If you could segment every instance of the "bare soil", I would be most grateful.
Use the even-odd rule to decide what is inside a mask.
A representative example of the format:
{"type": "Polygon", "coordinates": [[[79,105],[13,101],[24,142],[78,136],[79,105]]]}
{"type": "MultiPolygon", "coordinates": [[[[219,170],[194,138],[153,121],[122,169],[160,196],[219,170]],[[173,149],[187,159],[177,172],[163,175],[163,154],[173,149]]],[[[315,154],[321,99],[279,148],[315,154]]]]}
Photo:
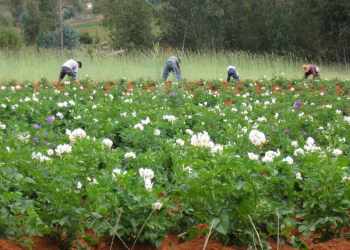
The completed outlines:
{"type": "MultiPolygon", "coordinates": [[[[160,250],[202,250],[205,244],[206,235],[198,235],[196,239],[188,242],[181,243],[177,236],[172,234],[167,234],[167,235],[161,245],[160,250]]],[[[313,238],[304,238],[300,238],[305,242],[310,250],[350,250],[350,243],[345,238],[339,239],[333,239],[325,243],[318,243],[320,244],[313,243],[313,238]]],[[[33,249],[38,250],[59,250],[58,242],[48,237],[42,237],[36,236],[34,237],[28,237],[34,242],[35,246],[32,245],[33,249]]],[[[247,250],[247,247],[226,246],[221,241],[210,238],[207,243],[205,250],[247,250]]],[[[0,239],[0,250],[28,250],[28,248],[19,245],[10,240],[0,239]]],[[[106,238],[105,240],[97,245],[89,248],[92,250],[109,250],[110,248],[111,240],[106,238]]],[[[156,246],[148,244],[143,244],[139,245],[135,245],[134,250],[157,250],[156,246]]],[[[112,250],[126,250],[126,248],[120,241],[115,239],[112,250]]],[[[272,250],[277,250],[277,240],[270,236],[267,240],[270,244],[272,250]]],[[[294,250],[294,247],[285,242],[280,244],[278,249],[285,250],[294,250]]],[[[209,225],[202,224],[195,226],[201,230],[209,227],[209,225]]],[[[86,233],[95,238],[97,238],[91,229],[86,231],[86,233]]],[[[78,239],[75,241],[80,241],[84,246],[88,247],[87,243],[82,239],[78,239]]],[[[131,250],[132,244],[127,244],[131,250]]],[[[349,231],[350,229],[344,230],[349,231]]]]}

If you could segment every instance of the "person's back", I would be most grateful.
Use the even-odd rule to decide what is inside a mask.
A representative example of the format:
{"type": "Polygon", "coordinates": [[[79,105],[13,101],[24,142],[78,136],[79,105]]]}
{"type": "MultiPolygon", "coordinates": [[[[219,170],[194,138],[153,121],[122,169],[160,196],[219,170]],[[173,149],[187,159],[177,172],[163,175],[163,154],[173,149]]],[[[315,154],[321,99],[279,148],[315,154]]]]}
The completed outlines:
{"type": "Polygon", "coordinates": [[[63,65],[63,67],[67,67],[74,71],[76,73],[78,72],[79,68],[78,64],[75,60],[71,59],[67,60],[63,65]]]}
{"type": "Polygon", "coordinates": [[[163,75],[163,79],[166,80],[169,75],[170,72],[173,72],[177,77],[180,81],[182,81],[181,74],[181,70],[180,65],[181,61],[178,57],[174,56],[171,56],[167,61],[164,70],[163,75]]]}
{"type": "Polygon", "coordinates": [[[315,65],[310,64],[308,65],[304,65],[303,64],[302,69],[304,72],[304,78],[308,79],[308,76],[312,74],[313,75],[313,79],[315,79],[318,75],[319,77],[319,71],[320,71],[318,67],[315,65]]]}
{"type": "Polygon", "coordinates": [[[171,56],[167,61],[167,62],[171,62],[175,63],[178,68],[180,68],[180,62],[179,58],[178,58],[175,56],[171,56]]]}
{"type": "Polygon", "coordinates": [[[78,85],[79,83],[79,81],[76,75],[75,75],[82,66],[82,62],[78,61],[77,63],[75,60],[71,59],[68,59],[62,66],[62,67],[60,75],[56,83],[57,84],[61,83],[60,82],[65,76],[66,75],[70,76],[78,85]]]}
{"type": "Polygon", "coordinates": [[[228,73],[227,82],[230,82],[231,75],[235,80],[240,81],[238,71],[237,73],[236,67],[235,67],[231,65],[229,67],[228,65],[227,71],[228,73]]]}

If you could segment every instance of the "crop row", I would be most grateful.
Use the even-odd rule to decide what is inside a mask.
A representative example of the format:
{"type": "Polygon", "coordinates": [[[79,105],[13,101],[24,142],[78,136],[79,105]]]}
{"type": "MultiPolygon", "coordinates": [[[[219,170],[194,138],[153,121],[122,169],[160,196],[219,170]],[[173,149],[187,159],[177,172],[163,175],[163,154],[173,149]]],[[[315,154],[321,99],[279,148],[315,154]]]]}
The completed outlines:
{"type": "MultiPolygon", "coordinates": [[[[347,226],[350,207],[349,134],[350,118],[348,101],[349,83],[343,81],[291,82],[283,78],[276,78],[277,87],[265,80],[238,85],[233,81],[224,88],[222,84],[215,81],[209,85],[202,81],[197,84],[181,83],[164,84],[156,83],[150,89],[146,82],[135,82],[132,89],[128,89],[125,80],[106,88],[106,82],[88,84],[87,88],[67,81],[64,89],[49,86],[37,89],[29,81],[20,86],[1,86],[0,96],[0,236],[20,238],[29,235],[49,235],[59,240],[61,249],[70,249],[78,235],[83,235],[91,247],[105,236],[116,235],[125,242],[149,242],[159,246],[169,232],[180,234],[191,240],[199,233],[207,233],[209,228],[202,232],[192,226],[205,223],[211,226],[212,235],[230,244],[267,246],[266,237],[281,234],[285,236],[294,228],[307,237],[315,232],[321,242],[340,235],[341,230],[347,226]],[[83,233],[91,227],[101,239],[94,239],[83,233]]],[[[301,241],[289,234],[294,243],[301,241]]]]}

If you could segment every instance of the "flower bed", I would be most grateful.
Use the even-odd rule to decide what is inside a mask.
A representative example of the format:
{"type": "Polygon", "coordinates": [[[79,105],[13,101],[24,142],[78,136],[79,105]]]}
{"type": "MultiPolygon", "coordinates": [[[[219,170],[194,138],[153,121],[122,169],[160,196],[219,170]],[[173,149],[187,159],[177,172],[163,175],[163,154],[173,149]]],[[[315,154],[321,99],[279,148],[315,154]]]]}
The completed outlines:
{"type": "Polygon", "coordinates": [[[341,236],[341,231],[348,226],[348,212],[350,208],[349,134],[350,118],[348,101],[349,82],[325,81],[313,83],[288,81],[284,79],[273,79],[273,84],[264,80],[257,84],[249,81],[238,86],[233,81],[215,92],[211,85],[182,83],[160,84],[150,87],[145,84],[137,84],[130,90],[124,81],[106,88],[107,83],[98,83],[84,87],[66,83],[64,90],[53,87],[35,89],[32,84],[25,82],[22,87],[2,86],[0,93],[0,229],[0,237],[11,238],[30,244],[23,236],[48,235],[57,240],[61,249],[69,249],[75,245],[75,239],[82,237],[91,246],[98,244],[106,237],[125,244],[150,243],[160,247],[167,234],[171,233],[189,241],[196,238],[198,234],[208,234],[228,245],[268,247],[267,237],[275,237],[280,242],[289,240],[294,246],[304,244],[300,239],[288,232],[296,228],[302,237],[317,236],[315,241],[323,242],[341,236]],[[210,227],[201,231],[193,226],[206,222],[210,227]],[[93,238],[84,232],[91,228],[99,238],[93,238]]]}

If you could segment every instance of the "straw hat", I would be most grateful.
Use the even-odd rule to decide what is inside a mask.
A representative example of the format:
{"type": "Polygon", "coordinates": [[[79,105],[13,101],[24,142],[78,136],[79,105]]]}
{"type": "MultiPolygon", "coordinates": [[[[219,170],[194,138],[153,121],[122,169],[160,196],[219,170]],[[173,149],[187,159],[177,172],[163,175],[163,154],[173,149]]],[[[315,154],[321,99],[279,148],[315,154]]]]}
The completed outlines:
{"type": "Polygon", "coordinates": [[[310,65],[305,65],[305,63],[302,67],[302,69],[305,73],[309,71],[310,69],[310,65]]]}

